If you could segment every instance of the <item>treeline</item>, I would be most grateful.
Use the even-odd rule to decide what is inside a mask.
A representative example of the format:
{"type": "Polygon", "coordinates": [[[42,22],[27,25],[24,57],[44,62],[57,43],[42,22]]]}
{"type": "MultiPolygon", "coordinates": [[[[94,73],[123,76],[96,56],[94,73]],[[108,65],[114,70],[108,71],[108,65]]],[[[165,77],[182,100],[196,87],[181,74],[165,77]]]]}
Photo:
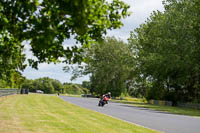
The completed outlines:
{"type": "Polygon", "coordinates": [[[178,102],[200,102],[200,34],[200,0],[167,0],[164,4],[165,8],[165,12],[153,12],[149,19],[132,33],[129,42],[133,50],[134,55],[136,63],[136,84],[140,84],[139,88],[143,88],[145,92],[145,97],[148,99],[168,100],[173,101],[174,105],[178,102]]]}
{"type": "Polygon", "coordinates": [[[22,85],[22,89],[23,88],[29,89],[30,92],[36,92],[37,90],[41,90],[45,93],[49,94],[58,93],[58,92],[60,93],[77,94],[88,94],[89,90],[86,88],[82,87],[82,85],[81,84],[65,83],[62,84],[59,80],[53,79],[46,77],[42,77],[44,78],[39,78],[34,80],[30,80],[26,79],[22,85]]]}
{"type": "Polygon", "coordinates": [[[196,102],[200,103],[200,0],[167,0],[163,2],[165,8],[165,12],[154,11],[145,23],[131,33],[127,43],[113,37],[106,38],[100,42],[92,44],[90,49],[87,49],[83,55],[85,59],[85,64],[80,65],[78,69],[72,69],[75,76],[79,75],[90,74],[90,89],[93,94],[102,94],[111,91],[113,96],[128,95],[139,97],[144,97],[148,99],[165,100],[173,101],[174,105],[178,102],[196,102]]]}
{"type": "MultiPolygon", "coordinates": [[[[37,69],[39,63],[65,63],[70,64],[83,62],[83,59],[81,53],[85,47],[89,48],[91,42],[102,39],[108,29],[110,30],[120,28],[122,25],[121,19],[130,15],[128,9],[131,7],[122,1],[113,0],[109,2],[105,1],[71,0],[63,1],[57,0],[51,1],[41,0],[30,0],[26,1],[12,0],[1,0],[0,3],[0,71],[0,88],[21,88],[21,83],[16,83],[19,81],[14,79],[25,69],[28,64],[30,67],[37,69]],[[73,46],[66,46],[64,43],[65,40],[72,38],[72,37],[76,40],[76,44],[73,46]],[[29,47],[29,49],[33,54],[34,58],[29,58],[24,54],[29,54],[25,51],[25,47],[29,47]],[[78,45],[82,43],[82,47],[78,45]]],[[[50,90],[47,92],[54,92],[50,90]]],[[[56,91],[56,88],[52,89],[56,91]]],[[[23,78],[20,82],[24,80],[23,78]]]]}
{"type": "Polygon", "coordinates": [[[23,77],[21,73],[13,69],[14,70],[10,70],[7,74],[9,75],[1,74],[0,75],[0,89],[3,88],[21,88],[23,81],[24,83],[25,77],[23,77]]]}
{"type": "MultiPolygon", "coordinates": [[[[93,26],[86,24],[86,27],[91,29],[84,33],[84,29],[80,28],[79,24],[67,32],[57,32],[56,24],[52,27],[50,22],[49,24],[55,33],[47,31],[41,36],[40,31],[33,39],[33,35],[29,36],[24,32],[33,33],[29,30],[37,31],[30,26],[22,28],[24,24],[17,25],[7,17],[8,15],[3,16],[2,22],[7,23],[0,29],[2,38],[0,40],[0,88],[10,87],[11,88],[28,88],[32,91],[38,89],[42,90],[46,93],[54,93],[59,91],[62,93],[86,93],[89,91],[76,84],[61,84],[59,81],[48,78],[42,78],[34,80],[26,80],[18,71],[23,70],[27,66],[24,64],[25,58],[22,42],[26,40],[32,40],[31,45],[34,55],[37,57],[38,61],[29,60],[30,65],[34,68],[37,68],[37,64],[43,62],[60,62],[59,59],[65,57],[65,63],[74,63],[83,61],[84,63],[79,65],[77,69],[73,69],[74,78],[83,75],[90,74],[90,82],[85,83],[90,92],[96,95],[101,95],[109,91],[113,94],[111,96],[129,95],[137,97],[144,97],[148,99],[163,100],[173,101],[174,105],[178,102],[193,102],[200,103],[200,0],[163,0],[165,12],[154,11],[144,24],[140,25],[140,27],[131,32],[130,37],[126,43],[113,37],[109,37],[102,40],[102,33],[106,33],[106,29],[110,29],[120,27],[119,19],[123,16],[128,16],[127,12],[128,6],[122,2],[118,5],[115,0],[115,10],[119,10],[124,9],[121,16],[119,12],[113,12],[113,7],[110,7],[111,12],[104,13],[111,13],[109,20],[104,21],[106,15],[101,13],[102,17],[101,21],[92,16],[91,19],[95,18],[95,22],[93,26]],[[82,36],[76,36],[75,39],[83,44],[82,48],[75,47],[65,49],[60,45],[65,39],[70,38],[70,31],[74,33],[74,30],[82,36]],[[38,42],[42,42],[46,47],[42,47],[38,42]],[[94,40],[99,41],[93,44],[94,40]],[[108,27],[105,27],[105,21],[108,27]],[[59,38],[56,34],[61,35],[59,38]],[[99,28],[95,25],[99,24],[99,28]],[[117,20],[113,19],[114,16],[117,20]]],[[[21,15],[31,15],[28,13],[20,13],[25,10],[18,10],[21,15]]],[[[14,4],[2,4],[6,7],[14,4]]],[[[94,12],[93,16],[100,16],[94,12]]],[[[4,8],[9,10],[16,8],[4,8]]],[[[34,25],[36,21],[29,23],[34,25]]],[[[40,28],[45,23],[41,23],[40,28]]],[[[19,23],[26,22],[21,20],[19,23]]],[[[75,14],[74,17],[80,17],[75,14]]],[[[28,17],[29,18],[38,19],[33,17],[28,17]]],[[[66,66],[64,70],[68,70],[66,66]]],[[[28,7],[26,2],[25,7],[28,7]]],[[[26,19],[27,17],[22,17],[26,19]]],[[[58,23],[63,21],[58,21],[58,23]]]]}
{"type": "Polygon", "coordinates": [[[35,92],[38,90],[42,90],[44,93],[49,94],[58,93],[79,94],[88,94],[89,92],[88,86],[86,85],[85,84],[86,80],[83,84],[66,83],[62,83],[58,80],[47,77],[40,78],[33,80],[27,79],[20,74],[22,73],[15,71],[13,71],[12,75],[11,73],[11,78],[0,79],[0,89],[7,89],[11,88],[22,89],[29,89],[30,92],[35,92]]]}

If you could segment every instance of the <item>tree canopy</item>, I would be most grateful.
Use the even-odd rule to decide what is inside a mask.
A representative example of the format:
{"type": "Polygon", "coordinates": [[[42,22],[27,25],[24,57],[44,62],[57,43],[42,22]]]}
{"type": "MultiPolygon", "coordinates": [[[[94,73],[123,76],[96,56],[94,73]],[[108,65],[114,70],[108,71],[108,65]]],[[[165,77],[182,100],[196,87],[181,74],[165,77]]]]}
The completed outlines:
{"type": "Polygon", "coordinates": [[[59,62],[60,58],[64,63],[73,63],[82,61],[81,53],[83,49],[80,48],[75,45],[71,47],[63,45],[64,40],[69,39],[74,37],[77,41],[77,43],[81,43],[83,47],[88,47],[91,41],[95,40],[99,40],[102,36],[106,34],[106,31],[118,28],[122,26],[121,19],[126,17],[129,15],[128,10],[129,6],[123,2],[119,0],[105,1],[107,0],[36,0],[25,0],[21,1],[17,0],[1,0],[0,3],[0,78],[4,75],[9,75],[8,73],[11,69],[18,70],[23,70],[26,66],[24,63],[25,59],[25,55],[23,53],[23,49],[25,44],[30,45],[32,53],[36,58],[35,60],[31,59],[27,59],[32,67],[37,68],[37,63],[48,62],[59,62]]]}
{"type": "Polygon", "coordinates": [[[22,84],[22,88],[27,89],[29,89],[30,92],[36,92],[36,90],[42,90],[43,92],[49,94],[56,93],[60,92],[59,93],[78,94],[86,94],[88,93],[88,89],[79,84],[67,83],[63,83],[63,84],[59,81],[58,80],[47,77],[42,77],[44,78],[40,78],[33,80],[25,79],[23,83],[22,84]]]}
{"type": "MultiPolygon", "coordinates": [[[[90,40],[97,40],[101,38],[105,34],[107,29],[114,29],[123,26],[120,20],[128,15],[127,9],[130,7],[123,2],[118,0],[114,0],[108,3],[106,0],[56,0],[52,1],[46,0],[38,1],[40,0],[26,0],[22,1],[12,0],[2,0],[0,3],[0,14],[1,16],[0,21],[0,25],[1,45],[6,45],[7,47],[10,43],[10,48],[16,50],[15,46],[16,47],[22,47],[22,41],[29,41],[31,46],[31,50],[38,60],[38,62],[42,62],[49,61],[55,62],[59,57],[65,57],[67,62],[72,59],[76,62],[78,59],[79,49],[75,46],[70,49],[68,48],[64,48],[62,44],[65,39],[69,39],[73,35],[77,41],[86,46],[90,40]]],[[[5,50],[2,47],[1,50],[5,50]]]]}
{"type": "Polygon", "coordinates": [[[200,60],[200,44],[199,38],[200,32],[200,0],[166,0],[164,3],[165,8],[165,12],[153,12],[149,19],[132,33],[129,42],[134,50],[135,60],[137,61],[138,77],[142,78],[142,82],[146,84],[147,91],[146,97],[150,99],[156,99],[176,101],[192,101],[200,98],[200,90],[199,92],[200,84],[200,60]]]}
{"type": "Polygon", "coordinates": [[[106,93],[110,91],[111,92],[113,96],[120,96],[122,92],[123,93],[126,93],[126,82],[130,79],[131,73],[133,70],[133,59],[131,50],[129,48],[128,44],[125,43],[121,40],[119,40],[113,37],[107,37],[102,41],[91,45],[90,49],[86,50],[83,56],[85,57],[84,60],[85,65],[83,65],[79,66],[79,69],[75,69],[75,71],[73,71],[76,77],[79,74],[90,74],[90,91],[95,94],[100,95],[106,93]]]}
{"type": "MultiPolygon", "coordinates": [[[[25,56],[22,52],[26,41],[31,46],[31,50],[37,59],[33,60],[29,59],[30,64],[34,67],[37,67],[37,63],[48,62],[52,62],[56,63],[61,61],[67,63],[76,63],[85,62],[73,70],[73,75],[72,80],[78,76],[90,74],[90,82],[83,82],[83,86],[89,88],[92,93],[99,95],[110,91],[114,97],[128,92],[130,95],[146,97],[147,99],[166,100],[173,101],[175,105],[178,102],[200,102],[200,5],[200,0],[163,0],[165,11],[154,11],[146,21],[131,33],[127,43],[113,37],[103,38],[107,30],[118,28],[122,25],[121,19],[129,15],[128,6],[124,2],[117,0],[108,1],[104,0],[56,0],[52,1],[44,0],[27,0],[23,1],[11,0],[1,0],[0,6],[0,86],[12,86],[21,85],[23,78],[18,71],[24,69],[26,65],[24,66],[25,56]],[[76,38],[77,42],[82,44],[82,47],[74,46],[70,47],[63,44],[63,41],[72,37],[76,38]],[[8,82],[4,82],[9,78],[8,82]]],[[[68,83],[63,85],[58,81],[47,78],[42,78],[27,83],[30,88],[40,88],[47,93],[53,93],[57,91],[76,93],[88,92],[88,90],[80,89],[80,86],[68,83]]],[[[69,67],[65,67],[67,72],[69,67]]]]}

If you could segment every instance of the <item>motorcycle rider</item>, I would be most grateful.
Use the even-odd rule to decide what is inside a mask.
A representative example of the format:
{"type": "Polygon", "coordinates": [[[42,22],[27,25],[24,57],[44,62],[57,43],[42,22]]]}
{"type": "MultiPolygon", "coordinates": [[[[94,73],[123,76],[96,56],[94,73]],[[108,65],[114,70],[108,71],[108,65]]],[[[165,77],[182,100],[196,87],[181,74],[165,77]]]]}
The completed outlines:
{"type": "MultiPolygon", "coordinates": [[[[105,94],[102,96],[102,98],[103,100],[105,96],[106,97],[109,99],[111,98],[111,92],[109,92],[105,94]]],[[[106,99],[106,104],[108,104],[108,101],[106,99]]]]}

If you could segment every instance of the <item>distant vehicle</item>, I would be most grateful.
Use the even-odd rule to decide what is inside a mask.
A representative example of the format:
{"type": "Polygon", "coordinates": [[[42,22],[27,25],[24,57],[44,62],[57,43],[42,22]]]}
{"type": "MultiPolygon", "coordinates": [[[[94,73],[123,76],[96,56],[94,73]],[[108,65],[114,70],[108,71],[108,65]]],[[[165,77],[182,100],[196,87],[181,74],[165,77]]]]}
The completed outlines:
{"type": "Polygon", "coordinates": [[[44,92],[40,90],[36,90],[36,93],[40,93],[43,94],[44,92]]]}

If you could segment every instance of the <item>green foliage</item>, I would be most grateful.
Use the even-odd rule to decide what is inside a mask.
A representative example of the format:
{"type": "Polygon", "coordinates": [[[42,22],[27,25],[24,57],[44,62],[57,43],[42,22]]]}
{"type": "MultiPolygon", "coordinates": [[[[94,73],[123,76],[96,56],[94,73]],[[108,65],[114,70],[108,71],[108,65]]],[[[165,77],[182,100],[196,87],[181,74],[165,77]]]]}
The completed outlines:
{"type": "MultiPolygon", "coordinates": [[[[114,0],[110,2],[103,0],[56,0],[52,1],[44,0],[25,0],[21,1],[17,0],[1,0],[0,3],[0,80],[7,80],[12,78],[13,71],[25,70],[26,64],[24,64],[25,58],[25,54],[23,54],[24,45],[30,45],[32,53],[36,58],[36,60],[28,59],[29,64],[34,68],[37,68],[38,63],[47,62],[47,63],[54,62],[54,63],[61,62],[59,59],[66,63],[82,62],[82,58],[81,54],[84,50],[80,47],[74,46],[65,48],[63,45],[64,40],[74,37],[77,41],[77,43],[81,43],[85,47],[89,47],[90,42],[94,40],[98,40],[102,38],[102,36],[106,34],[106,30],[116,29],[122,26],[121,19],[126,17],[129,15],[128,10],[129,6],[120,0],[114,0]]],[[[44,84],[50,87],[51,85],[44,84]]]]}
{"type": "Polygon", "coordinates": [[[137,74],[136,79],[139,79],[139,84],[146,84],[151,83],[152,86],[146,87],[145,94],[147,98],[159,99],[163,99],[170,100],[175,102],[180,101],[192,101],[196,99],[200,99],[200,65],[199,61],[200,57],[199,50],[200,52],[200,43],[199,39],[200,31],[200,0],[166,0],[164,3],[165,8],[165,12],[153,12],[149,19],[132,33],[129,42],[132,46],[133,51],[137,62],[137,74]]]}
{"type": "Polygon", "coordinates": [[[82,84],[83,89],[84,88],[91,89],[91,85],[90,81],[83,81],[82,84]]]}
{"type": "Polygon", "coordinates": [[[0,89],[11,88],[7,86],[7,82],[6,81],[1,79],[0,82],[0,89]]]}
{"type": "Polygon", "coordinates": [[[64,84],[64,93],[71,94],[88,94],[89,92],[89,90],[88,89],[83,87],[83,86],[79,84],[65,83],[64,84]]]}
{"type": "Polygon", "coordinates": [[[37,84],[34,84],[34,80],[25,79],[22,85],[22,88],[29,89],[30,92],[34,92],[37,90],[35,88],[37,87],[35,85],[37,84]]]}
{"type": "Polygon", "coordinates": [[[53,79],[46,77],[42,77],[44,78],[41,78],[33,80],[29,80],[27,79],[23,82],[22,87],[23,88],[29,89],[29,91],[34,92],[36,92],[36,90],[41,90],[45,92],[43,93],[49,93],[47,94],[55,93],[59,93],[57,92],[61,93],[76,94],[86,94],[90,91],[88,89],[84,88],[80,85],[79,84],[65,83],[63,84],[59,81],[55,79],[53,79]]]}
{"type": "Polygon", "coordinates": [[[55,93],[57,91],[61,91],[62,89],[62,84],[57,80],[46,77],[42,77],[44,78],[41,78],[33,80],[25,80],[25,81],[22,86],[22,88],[25,88],[30,90],[28,91],[35,92],[37,91],[35,90],[41,90],[45,92],[43,93],[55,93]]]}
{"type": "Polygon", "coordinates": [[[10,85],[12,88],[16,88],[20,89],[21,88],[23,83],[25,79],[25,77],[23,77],[21,73],[17,71],[14,71],[11,75],[10,85]]]}
{"type": "Polygon", "coordinates": [[[127,44],[120,40],[116,39],[113,37],[109,37],[104,40],[98,43],[96,43],[92,44],[90,49],[87,50],[84,54],[85,60],[85,64],[80,66],[78,70],[73,71],[74,75],[80,74],[84,75],[85,74],[90,74],[90,90],[91,92],[96,94],[101,95],[105,93],[110,92],[112,93],[112,96],[120,96],[122,92],[123,93],[126,93],[126,82],[130,77],[130,73],[131,73],[133,69],[132,65],[133,63],[131,50],[129,48],[128,44],[127,44]]]}
{"type": "Polygon", "coordinates": [[[53,87],[56,92],[62,92],[63,86],[63,85],[59,80],[53,79],[51,81],[53,87]]]}
{"type": "Polygon", "coordinates": [[[64,48],[63,45],[64,40],[73,37],[80,43],[85,47],[88,47],[90,42],[93,40],[98,40],[105,34],[107,29],[115,29],[121,27],[122,25],[121,19],[127,17],[129,14],[128,10],[129,6],[122,1],[118,0],[115,0],[108,2],[104,0],[56,0],[52,1],[44,0],[41,1],[37,0],[26,0],[22,1],[14,0],[2,0],[0,3],[0,52],[0,69],[6,69],[5,65],[11,64],[8,66],[15,69],[24,69],[23,63],[24,59],[24,55],[22,53],[23,46],[22,42],[28,41],[30,45],[34,56],[37,57],[37,62],[29,58],[29,62],[33,67],[37,68],[37,64],[43,62],[53,62],[55,63],[59,61],[60,57],[63,57],[64,61],[62,62],[71,63],[80,62],[82,59],[81,55],[82,49],[76,46],[64,48]]]}
{"type": "Polygon", "coordinates": [[[9,72],[9,76],[3,75],[3,76],[0,80],[0,88],[15,88],[20,89],[22,86],[23,81],[24,83],[25,77],[23,77],[21,73],[17,71],[12,70],[12,71],[9,72]]]}

